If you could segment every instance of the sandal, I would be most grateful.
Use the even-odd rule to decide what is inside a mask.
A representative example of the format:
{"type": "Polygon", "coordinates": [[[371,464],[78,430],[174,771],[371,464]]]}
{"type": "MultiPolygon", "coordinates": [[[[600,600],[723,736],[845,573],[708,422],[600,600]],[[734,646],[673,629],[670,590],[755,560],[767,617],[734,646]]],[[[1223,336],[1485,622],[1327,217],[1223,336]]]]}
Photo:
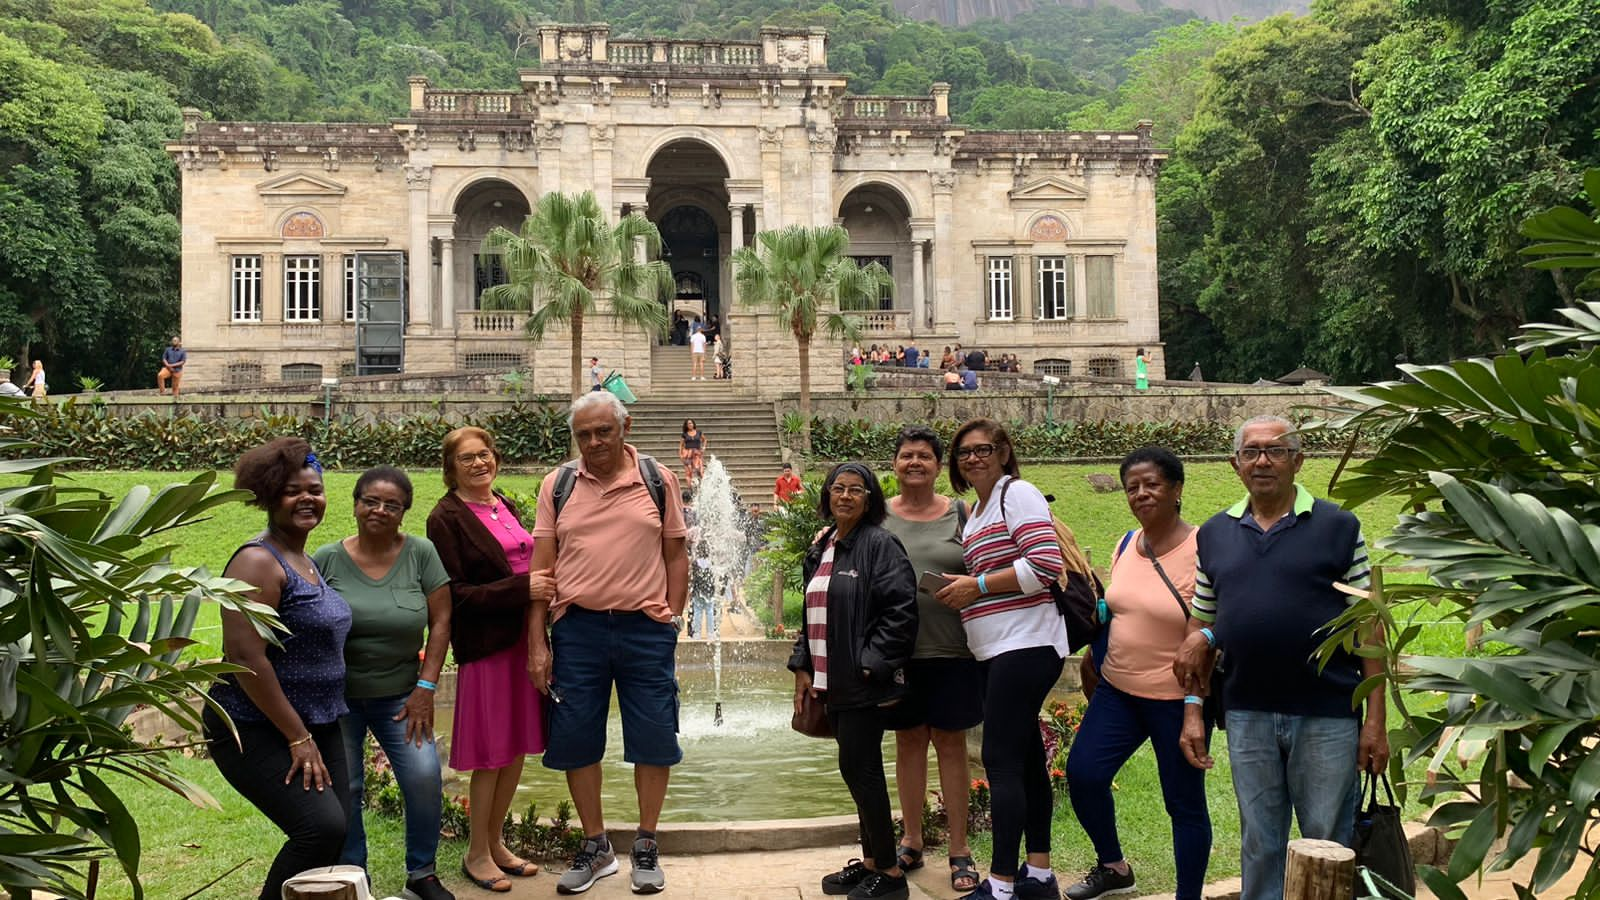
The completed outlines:
{"type": "Polygon", "coordinates": [[[972,856],[949,856],[951,886],[955,891],[968,892],[976,890],[980,882],[980,876],[972,856]]]}
{"type": "Polygon", "coordinates": [[[514,865],[496,864],[499,869],[507,875],[518,877],[532,877],[539,873],[540,867],[535,863],[519,860],[514,865]]]}
{"type": "Polygon", "coordinates": [[[484,890],[500,893],[506,893],[512,891],[512,885],[509,879],[502,875],[493,878],[481,879],[474,875],[463,860],[461,866],[461,873],[471,883],[484,890]]]}
{"type": "Polygon", "coordinates": [[[906,873],[923,867],[923,851],[903,844],[897,848],[897,860],[901,869],[906,873]]]}

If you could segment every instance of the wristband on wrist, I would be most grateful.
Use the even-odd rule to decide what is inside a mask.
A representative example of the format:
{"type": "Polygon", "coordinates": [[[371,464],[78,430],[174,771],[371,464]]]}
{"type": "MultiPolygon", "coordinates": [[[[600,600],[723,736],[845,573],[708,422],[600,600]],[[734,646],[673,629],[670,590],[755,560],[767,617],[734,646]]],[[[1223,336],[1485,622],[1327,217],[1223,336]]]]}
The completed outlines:
{"type": "Polygon", "coordinates": [[[432,691],[437,691],[437,683],[429,680],[419,678],[416,683],[417,687],[427,690],[432,691]]]}
{"type": "Polygon", "coordinates": [[[1216,639],[1214,633],[1210,627],[1202,627],[1199,631],[1206,638],[1209,647],[1214,648],[1216,645],[1216,639]]]}
{"type": "Polygon", "coordinates": [[[1183,702],[1187,705],[1202,705],[1204,700],[1200,697],[1195,695],[1186,695],[1183,702]]]}
{"type": "Polygon", "coordinates": [[[977,578],[977,585],[980,595],[985,595],[988,593],[986,585],[986,574],[980,574],[977,578]]]}
{"type": "Polygon", "coordinates": [[[299,739],[289,742],[288,745],[291,749],[305,744],[313,740],[313,736],[308,732],[305,736],[299,739]]]}

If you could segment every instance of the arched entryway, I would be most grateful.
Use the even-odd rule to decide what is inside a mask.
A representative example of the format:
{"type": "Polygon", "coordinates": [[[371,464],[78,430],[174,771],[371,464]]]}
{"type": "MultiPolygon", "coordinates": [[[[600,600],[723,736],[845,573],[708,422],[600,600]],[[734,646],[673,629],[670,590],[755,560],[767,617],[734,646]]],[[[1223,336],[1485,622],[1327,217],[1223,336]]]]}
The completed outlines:
{"type": "Polygon", "coordinates": [[[841,202],[839,213],[841,223],[850,236],[850,254],[860,264],[878,262],[888,269],[895,281],[895,289],[892,296],[886,294],[880,298],[880,310],[910,310],[912,306],[914,255],[910,224],[911,212],[905,200],[896,189],[883,184],[868,183],[851,190],[841,202]]]}
{"type": "Polygon", "coordinates": [[[486,236],[498,225],[517,232],[530,212],[530,202],[516,186],[498,179],[488,179],[471,184],[457,199],[453,209],[454,221],[452,238],[441,247],[441,256],[450,255],[448,262],[441,258],[441,278],[450,282],[446,289],[454,300],[454,308],[461,310],[480,309],[480,298],[484,289],[507,281],[500,254],[485,247],[486,236]]]}
{"type": "Polygon", "coordinates": [[[726,314],[726,300],[732,294],[727,263],[731,222],[727,184],[728,165],[713,147],[692,138],[668,142],[651,158],[645,173],[650,182],[647,197],[648,218],[657,225],[662,237],[662,258],[672,267],[676,289],[672,308],[697,311],[703,316],[726,314]]]}

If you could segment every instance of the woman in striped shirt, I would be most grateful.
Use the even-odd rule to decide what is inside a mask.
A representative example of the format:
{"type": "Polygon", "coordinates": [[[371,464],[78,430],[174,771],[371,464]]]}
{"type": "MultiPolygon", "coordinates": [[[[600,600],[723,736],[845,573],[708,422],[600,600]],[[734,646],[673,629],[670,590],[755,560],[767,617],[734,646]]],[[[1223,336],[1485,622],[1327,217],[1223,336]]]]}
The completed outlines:
{"type": "Polygon", "coordinates": [[[962,426],[954,436],[949,472],[952,489],[963,494],[970,485],[979,497],[963,533],[963,554],[970,575],[945,574],[949,583],[936,597],[960,612],[970,648],[984,669],[985,689],[982,756],[992,791],[993,851],[990,875],[967,900],[1058,900],[1060,893],[1049,858],[1053,799],[1038,721],[1039,710],[1058,678],[1070,650],[1065,625],[1053,602],[1049,587],[1062,573],[1063,557],[1045,497],[1023,479],[1006,429],[991,419],[975,419],[962,426]],[[1020,872],[1016,856],[1026,836],[1026,867],[1020,872]]]}

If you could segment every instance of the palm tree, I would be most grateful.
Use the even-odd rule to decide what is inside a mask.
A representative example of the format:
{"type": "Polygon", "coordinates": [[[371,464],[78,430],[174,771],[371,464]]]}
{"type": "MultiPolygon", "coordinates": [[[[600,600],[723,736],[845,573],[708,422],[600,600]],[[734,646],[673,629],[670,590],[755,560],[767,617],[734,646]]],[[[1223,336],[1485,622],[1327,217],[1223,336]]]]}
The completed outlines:
{"type": "Polygon", "coordinates": [[[636,213],[624,217],[614,226],[608,223],[592,191],[573,196],[553,191],[544,195],[517,233],[498,226],[487,235],[486,246],[502,251],[508,282],[483,291],[484,308],[531,312],[525,330],[537,341],[552,324],[567,323],[570,334],[571,395],[575,398],[584,392],[582,343],[585,318],[596,313],[596,293],[608,293],[613,317],[622,322],[658,330],[666,325],[666,311],[659,299],[672,291],[671,269],[658,258],[662,243],[657,227],[636,213]]]}
{"type": "Polygon", "coordinates": [[[850,238],[844,228],[837,226],[810,227],[797,225],[758,233],[755,247],[742,247],[731,256],[740,298],[750,303],[771,308],[787,324],[796,340],[799,352],[800,409],[802,420],[802,450],[810,452],[810,347],[820,320],[831,336],[853,340],[859,337],[858,321],[840,311],[874,306],[884,291],[893,291],[893,280],[886,268],[875,262],[861,268],[846,254],[850,238]]]}

